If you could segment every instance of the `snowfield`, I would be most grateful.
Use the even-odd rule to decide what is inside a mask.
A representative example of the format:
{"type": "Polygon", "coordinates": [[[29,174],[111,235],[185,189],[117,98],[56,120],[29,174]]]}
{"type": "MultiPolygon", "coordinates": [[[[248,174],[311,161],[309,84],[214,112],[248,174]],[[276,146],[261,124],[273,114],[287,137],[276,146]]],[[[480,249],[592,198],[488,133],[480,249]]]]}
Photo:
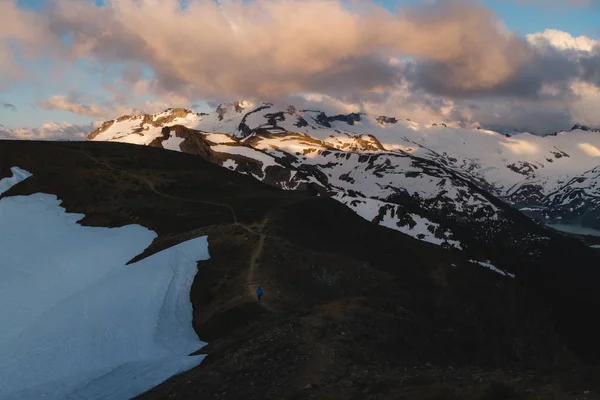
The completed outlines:
{"type": "MultiPolygon", "coordinates": [[[[76,223],[83,215],[66,213],[55,196],[40,193],[29,196],[8,197],[0,200],[0,302],[2,309],[0,320],[0,399],[127,399],[147,391],[170,377],[200,364],[204,356],[188,356],[204,346],[192,329],[192,309],[188,294],[197,269],[196,261],[209,259],[207,237],[202,237],[185,242],[130,265],[125,264],[144,250],[156,237],[155,233],[143,227],[134,225],[117,228],[84,227],[76,223]]],[[[13,177],[0,180],[0,194],[32,174],[13,167],[13,177]]]]}
{"type": "Polygon", "coordinates": [[[270,156],[259,151],[253,149],[249,147],[241,146],[237,146],[217,145],[210,148],[216,152],[240,155],[260,161],[262,164],[263,175],[266,168],[270,166],[279,166],[279,164],[270,156]]]}

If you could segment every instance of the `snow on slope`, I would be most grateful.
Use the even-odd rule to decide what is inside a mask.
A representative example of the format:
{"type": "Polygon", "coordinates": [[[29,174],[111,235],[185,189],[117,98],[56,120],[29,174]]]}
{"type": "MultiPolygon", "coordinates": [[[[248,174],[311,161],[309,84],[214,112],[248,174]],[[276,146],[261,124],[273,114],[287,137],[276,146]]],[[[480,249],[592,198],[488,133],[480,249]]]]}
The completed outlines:
{"type": "MultiPolygon", "coordinates": [[[[368,115],[359,115],[360,121],[348,117],[352,125],[345,120],[330,119],[325,125],[318,123],[314,111],[302,112],[297,110],[292,113],[280,112],[271,127],[277,127],[290,132],[302,133],[323,141],[337,148],[344,149],[344,143],[350,138],[372,135],[381,143],[385,150],[392,151],[400,149],[420,157],[443,162],[450,166],[483,179],[499,191],[495,194],[502,195],[527,178],[537,180],[545,193],[549,193],[573,175],[594,168],[600,164],[600,136],[588,131],[577,130],[544,137],[523,133],[509,137],[493,131],[482,129],[466,129],[438,126],[428,126],[400,119],[394,123],[380,123],[380,118],[368,115]],[[299,117],[309,125],[298,124],[299,117]]],[[[273,119],[273,115],[279,111],[268,105],[245,120],[250,130],[265,127],[265,120],[273,119]]],[[[240,135],[238,129],[224,132],[240,135]]]]}
{"type": "Polygon", "coordinates": [[[186,126],[193,126],[197,125],[201,117],[200,115],[192,112],[176,110],[174,111],[166,111],[162,113],[150,115],[143,115],[123,117],[115,121],[108,121],[100,128],[94,132],[94,140],[101,141],[111,141],[143,145],[147,145],[160,136],[164,123],[170,126],[179,124],[186,126]]]}
{"type": "Polygon", "coordinates": [[[470,262],[475,263],[491,270],[504,276],[507,276],[514,279],[516,275],[509,273],[508,273],[499,269],[488,261],[484,262],[482,261],[470,260],[470,262]]]}
{"type": "Polygon", "coordinates": [[[279,165],[272,157],[268,155],[248,147],[242,146],[237,146],[217,145],[210,148],[217,152],[222,153],[235,154],[240,155],[260,161],[262,163],[263,173],[264,175],[266,167],[273,166],[277,166],[279,165]]]}
{"type": "MultiPolygon", "coordinates": [[[[207,139],[211,140],[214,133],[225,133],[242,139],[261,129],[271,133],[282,132],[293,132],[309,136],[335,148],[346,151],[356,151],[356,140],[368,141],[371,135],[381,144],[383,151],[408,152],[416,156],[443,163],[457,171],[488,183],[498,196],[510,196],[523,185],[536,185],[543,195],[548,195],[567,182],[573,176],[592,169],[600,164],[600,135],[579,129],[544,137],[523,133],[510,137],[493,131],[482,129],[465,129],[440,126],[428,126],[405,120],[383,123],[382,117],[360,114],[330,117],[316,111],[300,111],[292,107],[282,110],[269,103],[253,106],[248,103],[221,105],[216,112],[206,115],[191,113],[182,118],[171,119],[168,125],[181,124],[189,128],[212,132],[207,139]]],[[[107,130],[96,136],[93,140],[109,140],[140,144],[147,144],[160,135],[161,128],[142,124],[142,115],[115,123],[107,130]]],[[[228,139],[214,136],[215,143],[225,143],[228,139]]],[[[361,152],[377,151],[370,147],[361,152]]]]}
{"type": "Polygon", "coordinates": [[[358,199],[339,194],[332,197],[345,204],[356,212],[360,216],[368,221],[373,221],[381,217],[380,225],[399,231],[420,240],[437,245],[444,245],[458,249],[462,249],[460,242],[451,239],[452,233],[447,231],[440,234],[440,226],[416,214],[407,214],[403,219],[408,221],[403,225],[399,223],[394,214],[395,212],[393,204],[373,199],[358,199]],[[384,215],[380,215],[382,210],[385,210],[384,215]]]}
{"type": "MultiPolygon", "coordinates": [[[[133,397],[159,384],[171,376],[197,366],[204,356],[187,356],[203,346],[192,327],[192,309],[189,300],[189,291],[196,272],[196,261],[209,258],[207,237],[190,240],[131,265],[124,265],[148,246],[157,235],[139,225],[114,228],[83,227],[76,223],[83,215],[66,213],[55,196],[46,193],[0,199],[0,302],[2,308],[0,322],[0,399],[124,399],[133,397]]],[[[31,174],[13,167],[14,177],[0,180],[0,193],[31,174]]]]}
{"type": "Polygon", "coordinates": [[[186,139],[175,136],[171,136],[166,140],[162,142],[163,149],[164,148],[168,150],[175,151],[181,152],[180,144],[186,139]]]}

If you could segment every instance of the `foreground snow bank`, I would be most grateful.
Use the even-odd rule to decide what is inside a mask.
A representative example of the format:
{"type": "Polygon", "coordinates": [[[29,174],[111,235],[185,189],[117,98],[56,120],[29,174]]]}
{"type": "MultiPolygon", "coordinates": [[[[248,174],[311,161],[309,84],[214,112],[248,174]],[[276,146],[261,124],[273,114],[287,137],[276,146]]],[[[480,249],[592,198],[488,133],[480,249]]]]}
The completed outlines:
{"type": "Polygon", "coordinates": [[[0,180],[0,195],[9,190],[13,186],[23,181],[32,175],[28,172],[23,170],[17,167],[11,167],[11,171],[13,175],[12,177],[6,178],[0,180]]]}
{"type": "MultiPolygon", "coordinates": [[[[190,288],[196,272],[196,261],[209,258],[206,237],[190,240],[132,265],[125,264],[146,248],[157,235],[139,225],[112,229],[80,226],[76,223],[83,215],[67,214],[55,196],[44,194],[0,199],[0,355],[0,399],[126,399],[142,393],[176,374],[197,366],[204,356],[187,356],[204,346],[192,329],[192,309],[189,299],[190,288]]],[[[1,192],[30,174],[13,168],[15,176],[0,181],[1,192]]]]}

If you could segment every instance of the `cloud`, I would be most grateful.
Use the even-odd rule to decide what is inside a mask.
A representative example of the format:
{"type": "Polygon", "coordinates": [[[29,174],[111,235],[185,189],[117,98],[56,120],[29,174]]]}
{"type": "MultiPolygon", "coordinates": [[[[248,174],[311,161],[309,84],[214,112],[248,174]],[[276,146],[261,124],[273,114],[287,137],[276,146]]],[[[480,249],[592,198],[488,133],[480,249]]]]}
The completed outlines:
{"type": "Polygon", "coordinates": [[[159,112],[167,108],[172,107],[172,103],[163,101],[151,101],[139,102],[135,105],[128,106],[116,103],[112,103],[100,105],[93,103],[89,104],[85,104],[79,101],[79,94],[72,94],[68,96],[60,95],[53,96],[48,99],[39,102],[40,106],[47,110],[59,110],[68,111],[78,115],[90,116],[102,119],[113,119],[123,115],[148,114],[159,112]]]}
{"type": "Polygon", "coordinates": [[[570,110],[571,108],[572,121],[575,122],[594,127],[600,127],[600,113],[597,111],[600,110],[600,89],[596,86],[588,83],[580,82],[575,82],[572,86],[572,91],[576,94],[576,98],[569,104],[570,110]]]}
{"type": "Polygon", "coordinates": [[[120,0],[102,8],[69,0],[59,0],[47,16],[51,30],[57,36],[69,36],[72,40],[70,51],[72,57],[92,57],[103,62],[140,62],[151,66],[157,75],[157,88],[166,91],[190,91],[193,95],[207,97],[272,97],[307,91],[320,91],[339,94],[372,90],[395,83],[401,71],[389,62],[389,58],[398,56],[430,61],[443,66],[449,82],[456,87],[466,89],[494,87],[507,79],[527,58],[527,44],[502,28],[492,12],[473,1],[449,1],[417,6],[393,14],[372,3],[363,2],[351,8],[338,1],[318,0],[305,1],[285,0],[245,2],[225,1],[220,4],[206,0],[191,0],[183,11],[177,0],[153,1],[120,0]]]}
{"type": "Polygon", "coordinates": [[[0,0],[0,88],[17,79],[22,79],[26,77],[24,72],[20,67],[18,59],[31,60],[54,47],[59,43],[58,38],[50,34],[46,19],[31,11],[26,11],[17,7],[16,1],[6,0],[0,0]]]}
{"type": "Polygon", "coordinates": [[[584,7],[588,7],[594,4],[600,4],[600,0],[518,0],[518,2],[525,4],[534,4],[546,7],[550,6],[551,7],[569,7],[573,6],[584,7]]]}
{"type": "Polygon", "coordinates": [[[520,155],[524,154],[533,155],[537,154],[539,150],[537,144],[524,140],[512,138],[508,138],[506,142],[500,143],[505,147],[515,154],[520,155]]]}
{"type": "Polygon", "coordinates": [[[97,118],[112,118],[124,114],[159,111],[154,107],[180,106],[187,107],[199,99],[220,101],[234,99],[282,101],[306,92],[336,102],[332,107],[378,111],[419,120],[457,120],[463,124],[509,124],[514,127],[541,132],[557,130],[577,119],[593,120],[593,107],[600,82],[600,44],[588,37],[574,37],[564,32],[549,30],[523,38],[509,31],[490,10],[475,0],[452,0],[421,3],[392,13],[371,1],[344,2],[335,0],[225,0],[218,3],[211,0],[188,0],[183,8],[179,0],[112,0],[101,7],[79,0],[48,0],[49,6],[37,13],[20,10],[10,0],[0,0],[0,74],[4,71],[1,56],[11,57],[11,65],[18,65],[18,58],[10,52],[9,39],[32,56],[49,56],[57,64],[85,60],[101,69],[119,66],[122,70],[120,77],[104,83],[104,89],[113,94],[112,102],[98,102],[76,96],[57,95],[42,101],[43,108],[64,110],[97,118]]]}
{"type": "Polygon", "coordinates": [[[0,139],[27,140],[84,140],[93,129],[93,125],[75,125],[68,123],[64,123],[60,124],[51,122],[43,124],[40,128],[33,129],[27,128],[11,129],[0,126],[0,139]]]}
{"type": "Polygon", "coordinates": [[[580,143],[578,146],[581,150],[585,152],[588,156],[595,157],[600,157],[600,149],[597,147],[591,144],[587,143],[580,143]]]}
{"type": "Polygon", "coordinates": [[[600,42],[585,36],[574,37],[569,33],[553,29],[548,29],[543,32],[526,35],[527,41],[538,47],[543,47],[549,45],[561,50],[577,50],[589,52],[593,51],[596,46],[600,45],[600,42]]]}
{"type": "MultiPolygon", "coordinates": [[[[561,95],[566,97],[572,94],[570,87],[573,80],[581,79],[600,86],[600,43],[585,36],[575,37],[565,32],[554,30],[546,30],[544,32],[528,35],[521,45],[511,44],[512,48],[507,48],[506,53],[518,52],[519,63],[500,79],[487,85],[472,85],[456,84],[458,78],[452,70],[452,64],[428,60],[419,60],[405,64],[404,75],[416,89],[422,89],[432,93],[458,97],[497,96],[504,97],[509,96],[517,98],[540,98],[547,94],[544,89],[554,86],[554,96],[561,95]]],[[[496,65],[496,60],[490,57],[489,62],[496,65]]]]}
{"type": "Polygon", "coordinates": [[[364,112],[375,115],[385,115],[427,124],[443,122],[450,126],[471,128],[484,127],[495,129],[503,128],[510,131],[541,133],[552,133],[572,127],[574,122],[571,112],[561,100],[542,102],[530,99],[495,98],[479,99],[457,99],[429,94],[423,91],[413,91],[408,85],[394,87],[381,93],[352,97],[335,97],[311,94],[302,101],[293,96],[290,101],[302,108],[322,109],[330,114],[356,112],[364,112]]]}
{"type": "Polygon", "coordinates": [[[80,104],[71,99],[66,96],[56,95],[48,99],[40,102],[41,107],[47,110],[62,110],[71,112],[78,115],[83,115],[97,117],[103,117],[105,114],[105,110],[101,107],[95,104],[88,105],[80,104]]]}
{"type": "Polygon", "coordinates": [[[8,109],[12,111],[17,111],[17,107],[13,104],[4,102],[0,103],[0,104],[3,108],[8,109]]]}

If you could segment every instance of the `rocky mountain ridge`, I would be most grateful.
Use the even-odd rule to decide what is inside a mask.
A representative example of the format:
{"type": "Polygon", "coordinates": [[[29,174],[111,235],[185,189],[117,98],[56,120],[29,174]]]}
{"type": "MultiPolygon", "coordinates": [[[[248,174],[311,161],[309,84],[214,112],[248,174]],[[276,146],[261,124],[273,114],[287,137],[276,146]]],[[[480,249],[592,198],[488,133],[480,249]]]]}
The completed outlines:
{"type": "Polygon", "coordinates": [[[330,116],[319,110],[299,110],[292,106],[280,107],[270,103],[255,105],[245,102],[220,105],[213,114],[197,114],[190,110],[170,109],[160,114],[124,117],[104,125],[90,135],[89,140],[122,142],[159,147],[198,155],[223,167],[243,173],[282,189],[310,189],[340,201],[368,220],[444,247],[467,250],[475,257],[491,257],[501,270],[516,271],[515,254],[524,264],[544,252],[537,246],[547,239],[542,229],[539,235],[520,234],[516,224],[534,224],[509,205],[544,222],[577,220],[591,227],[600,227],[600,198],[598,194],[598,161],[600,138],[581,130],[561,133],[551,137],[540,137],[526,133],[508,136],[483,129],[459,129],[441,125],[425,126],[407,120],[356,113],[330,116]],[[499,239],[515,245],[511,259],[492,250],[499,239]]]}

